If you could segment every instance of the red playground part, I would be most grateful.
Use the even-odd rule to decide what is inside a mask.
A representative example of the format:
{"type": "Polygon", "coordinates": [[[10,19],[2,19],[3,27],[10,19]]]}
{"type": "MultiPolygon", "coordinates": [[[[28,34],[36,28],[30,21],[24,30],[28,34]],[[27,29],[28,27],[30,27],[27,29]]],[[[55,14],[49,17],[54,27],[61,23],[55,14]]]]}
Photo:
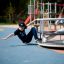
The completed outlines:
{"type": "MultiPolygon", "coordinates": [[[[31,17],[30,16],[30,14],[25,21],[25,24],[28,24],[30,21],[30,19],[32,16],[32,21],[34,19],[32,15],[31,16],[31,17]]],[[[39,10],[37,9],[35,9],[35,13],[33,14],[38,15],[39,14],[39,10]]]]}
{"type": "MultiPolygon", "coordinates": [[[[39,13],[39,10],[37,9],[35,9],[35,13],[33,14],[33,15],[29,15],[24,22],[26,25],[30,22],[30,18],[32,20],[34,20],[34,15],[34,14],[36,15],[40,14],[39,13]]],[[[23,19],[19,18],[18,22],[20,23],[23,22],[23,19]]]]}
{"type": "Polygon", "coordinates": [[[27,25],[30,21],[30,16],[28,16],[24,23],[27,25]]]}

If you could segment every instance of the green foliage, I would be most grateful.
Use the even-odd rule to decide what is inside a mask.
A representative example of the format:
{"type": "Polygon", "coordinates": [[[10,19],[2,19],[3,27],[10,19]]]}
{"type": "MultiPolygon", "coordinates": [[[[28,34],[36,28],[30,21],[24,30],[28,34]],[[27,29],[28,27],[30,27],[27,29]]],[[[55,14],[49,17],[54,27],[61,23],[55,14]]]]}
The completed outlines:
{"type": "Polygon", "coordinates": [[[5,12],[6,12],[6,15],[5,15],[7,18],[9,22],[10,23],[14,22],[13,21],[15,10],[15,8],[13,8],[11,2],[10,3],[9,8],[8,6],[5,12]]]}
{"type": "Polygon", "coordinates": [[[28,4],[29,0],[19,0],[19,6],[18,10],[19,8],[18,13],[22,12],[21,15],[20,15],[22,19],[25,19],[27,17],[28,13],[28,4]]]}

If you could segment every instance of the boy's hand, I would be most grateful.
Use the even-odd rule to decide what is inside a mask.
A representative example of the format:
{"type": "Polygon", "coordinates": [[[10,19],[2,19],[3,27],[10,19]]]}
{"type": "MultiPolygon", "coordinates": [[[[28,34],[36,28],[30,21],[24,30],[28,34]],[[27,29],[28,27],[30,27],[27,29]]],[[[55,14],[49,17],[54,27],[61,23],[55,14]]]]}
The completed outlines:
{"type": "Polygon", "coordinates": [[[14,33],[9,34],[8,36],[1,38],[0,37],[0,41],[1,39],[4,40],[5,40],[13,36],[15,36],[14,33]]]}
{"type": "Polygon", "coordinates": [[[0,38],[0,39],[5,40],[8,38],[0,38]]]}

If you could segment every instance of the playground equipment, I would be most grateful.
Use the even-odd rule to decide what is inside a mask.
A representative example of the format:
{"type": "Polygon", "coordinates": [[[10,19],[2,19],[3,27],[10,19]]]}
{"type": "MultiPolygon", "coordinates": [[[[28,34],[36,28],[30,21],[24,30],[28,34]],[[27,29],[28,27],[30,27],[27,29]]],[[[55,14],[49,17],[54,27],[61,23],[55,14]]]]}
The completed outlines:
{"type": "Polygon", "coordinates": [[[64,41],[62,40],[58,41],[60,40],[54,41],[56,40],[52,41],[43,42],[43,37],[46,35],[64,35],[63,31],[64,33],[64,30],[59,32],[53,33],[55,32],[50,31],[52,32],[48,31],[44,31],[43,26],[44,28],[44,22],[47,20],[64,20],[64,18],[42,18],[44,19],[40,18],[39,19],[35,19],[35,20],[29,23],[29,25],[30,25],[36,21],[39,21],[43,24],[39,27],[41,27],[41,30],[40,31],[42,35],[42,42],[41,40],[39,44],[38,42],[39,45],[47,48],[55,49],[59,49],[64,50],[64,41]]]}
{"type": "MultiPolygon", "coordinates": [[[[40,38],[42,38],[42,41],[40,41],[40,43],[38,43],[40,46],[47,47],[47,48],[52,48],[52,49],[63,49],[64,50],[64,41],[63,40],[61,40],[61,36],[60,36],[60,39],[58,40],[58,41],[55,40],[54,41],[51,41],[50,40],[46,42],[43,42],[43,37],[47,35],[49,36],[49,35],[64,35],[63,33],[63,31],[60,32],[55,32],[51,30],[51,27],[52,27],[52,21],[54,21],[55,22],[56,20],[64,20],[64,18],[56,18],[58,14],[57,14],[58,13],[57,8],[59,8],[58,6],[62,7],[62,8],[64,7],[64,4],[58,4],[55,2],[55,3],[50,3],[49,1],[48,3],[44,3],[44,2],[42,2],[42,0],[41,0],[41,3],[38,2],[39,1],[33,0],[33,3],[31,2],[32,0],[30,0],[30,5],[28,5],[28,14],[29,14],[28,20],[30,19],[30,23],[28,24],[28,27],[29,25],[34,24],[34,26],[40,27],[38,28],[38,31],[40,35],[40,38]],[[47,23],[48,26],[48,31],[47,30],[44,30],[44,27],[45,27],[45,22],[47,23]],[[52,7],[52,6],[54,6],[52,7]],[[38,24],[39,23],[39,25],[38,24]],[[35,24],[37,24],[35,25],[35,24]],[[51,30],[51,31],[50,30],[51,30]],[[60,41],[59,40],[60,40],[60,41]]],[[[26,25],[29,21],[26,21],[26,25]]],[[[62,12],[62,11],[61,11],[62,12]]],[[[61,28],[60,28],[61,29],[61,28]]],[[[56,29],[55,29],[56,30],[56,29]]]]}
{"type": "MultiPolygon", "coordinates": [[[[32,15],[29,15],[25,21],[25,24],[27,24],[31,21],[35,19],[34,18],[32,15]]],[[[35,15],[38,15],[39,12],[36,8],[35,11],[35,15]]]]}
{"type": "MultiPolygon", "coordinates": [[[[53,18],[51,17],[55,18],[60,15],[56,13],[60,12],[59,11],[59,9],[57,12],[57,8],[61,8],[60,9],[64,6],[64,4],[57,4],[56,2],[54,3],[49,3],[51,2],[46,3],[42,2],[42,0],[41,1],[40,3],[38,0],[37,1],[35,0],[30,0],[30,4],[28,6],[28,13],[30,16],[30,23],[33,19],[31,18],[34,17],[34,19],[39,18],[53,18]],[[38,14],[38,15],[35,14],[35,10],[37,9],[39,13],[38,14]]],[[[47,22],[44,23],[47,23],[49,30],[51,27],[51,21],[47,22]]],[[[34,23],[35,25],[35,22],[34,23]]]]}

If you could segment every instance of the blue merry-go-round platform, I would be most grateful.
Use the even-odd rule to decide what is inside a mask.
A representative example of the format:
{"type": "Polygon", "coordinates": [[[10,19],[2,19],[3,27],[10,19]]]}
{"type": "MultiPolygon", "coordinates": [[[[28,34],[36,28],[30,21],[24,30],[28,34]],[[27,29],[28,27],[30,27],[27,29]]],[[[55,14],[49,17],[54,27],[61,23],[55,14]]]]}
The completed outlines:
{"type": "MultiPolygon", "coordinates": [[[[22,43],[18,38],[16,35],[15,37],[13,37],[7,40],[0,40],[0,64],[64,64],[64,54],[58,53],[50,49],[45,48],[41,47],[35,43],[37,42],[34,41],[34,37],[33,40],[32,38],[31,45],[27,45],[22,43]]],[[[15,31],[15,28],[4,28],[0,27],[0,29],[4,29],[0,31],[0,37],[3,37],[15,31]]],[[[28,30],[25,31],[28,32],[28,30]]]]}

